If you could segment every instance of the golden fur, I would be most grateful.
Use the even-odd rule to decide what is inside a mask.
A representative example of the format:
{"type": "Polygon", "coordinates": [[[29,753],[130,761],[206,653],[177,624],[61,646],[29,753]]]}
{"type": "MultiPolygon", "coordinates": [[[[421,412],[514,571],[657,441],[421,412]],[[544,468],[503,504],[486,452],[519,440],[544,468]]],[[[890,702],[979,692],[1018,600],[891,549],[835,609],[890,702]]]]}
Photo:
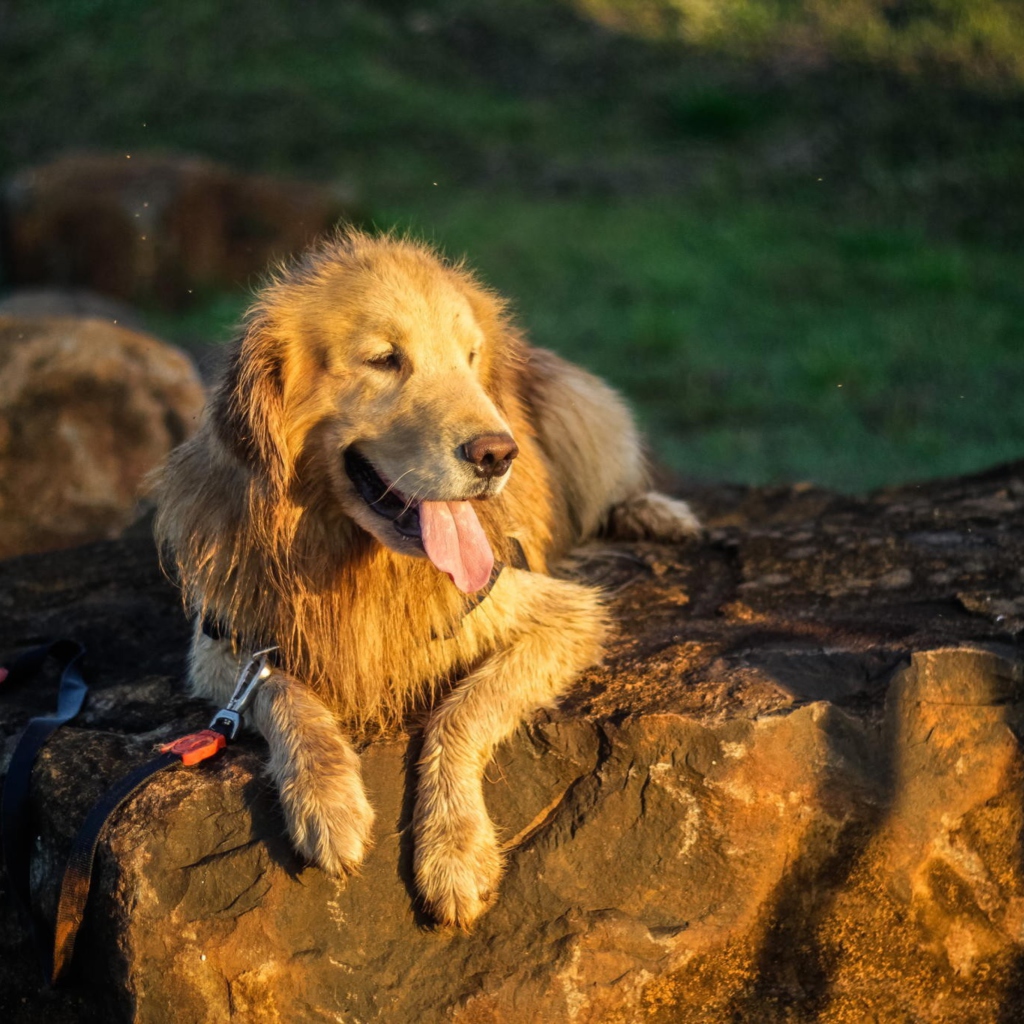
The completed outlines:
{"type": "Polygon", "coordinates": [[[414,706],[433,707],[425,729],[414,823],[415,871],[420,893],[439,920],[467,925],[484,910],[501,874],[497,842],[482,799],[481,775],[494,749],[533,709],[553,702],[583,668],[599,659],[607,622],[595,590],[546,575],[553,562],[603,527],[624,536],[678,539],[698,529],[686,505],[649,491],[634,422],[617,394],[586,372],[527,344],[511,323],[504,303],[461,266],[445,262],[422,244],[349,232],[319,246],[260,293],[198,434],[174,452],[158,482],[157,535],[176,563],[188,605],[198,619],[190,664],[193,690],[218,702],[225,701],[245,650],[264,642],[280,645],[282,666],[264,686],[253,709],[254,724],[265,735],[290,830],[298,849],[329,871],[352,870],[369,845],[373,814],[362,790],[358,760],[342,730],[389,726],[414,706]],[[408,501],[471,499],[498,561],[512,562],[511,537],[519,541],[533,571],[504,568],[486,598],[467,614],[468,598],[411,543],[368,507],[343,467],[343,453],[355,446],[408,501]],[[519,453],[508,474],[481,482],[458,452],[468,438],[490,434],[514,437],[519,453]],[[198,627],[206,614],[241,641],[211,640],[198,627]]]}

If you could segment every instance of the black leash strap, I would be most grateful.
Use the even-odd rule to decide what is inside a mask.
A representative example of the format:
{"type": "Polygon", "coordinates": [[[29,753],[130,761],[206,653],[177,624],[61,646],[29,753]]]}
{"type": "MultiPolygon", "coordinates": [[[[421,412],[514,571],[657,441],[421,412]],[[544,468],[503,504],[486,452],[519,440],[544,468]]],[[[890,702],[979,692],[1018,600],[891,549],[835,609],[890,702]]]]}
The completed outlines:
{"type": "Polygon", "coordinates": [[[32,838],[29,826],[27,800],[33,768],[40,750],[55,730],[75,717],[80,711],[88,690],[80,671],[79,664],[85,649],[75,641],[61,640],[25,651],[11,666],[2,686],[6,689],[32,678],[39,672],[48,657],[53,657],[62,667],[56,713],[31,719],[19,740],[11,760],[0,800],[0,829],[4,861],[11,891],[20,914],[33,935],[42,970],[48,981],[51,977],[50,943],[43,938],[47,930],[32,911],[29,880],[29,872],[32,838]]]}
{"type": "Polygon", "coordinates": [[[237,726],[230,722],[223,724],[216,719],[207,729],[184,736],[163,746],[161,753],[127,773],[110,786],[93,806],[76,836],[65,867],[55,921],[52,960],[47,963],[49,984],[56,985],[62,980],[71,962],[77,937],[83,921],[90,891],[96,850],[106,824],[120,806],[152,777],[170,767],[198,764],[219,752],[235,734],[237,726]]]}
{"type": "Polygon", "coordinates": [[[88,690],[77,665],[85,649],[74,641],[59,641],[27,651],[16,661],[3,681],[4,688],[35,675],[50,655],[63,664],[56,714],[32,718],[19,740],[6,778],[0,808],[4,861],[16,903],[32,935],[46,983],[56,985],[63,979],[69,966],[88,901],[96,852],[105,824],[120,806],[154,775],[176,765],[192,766],[211,758],[235,737],[241,724],[241,715],[259,684],[271,673],[273,650],[258,651],[245,662],[230,702],[215,715],[209,728],[183,736],[161,748],[161,753],[118,779],[91,808],[74,841],[62,879],[55,924],[52,933],[32,911],[29,878],[31,847],[27,800],[33,766],[41,748],[54,731],[78,714],[88,690]]]}
{"type": "Polygon", "coordinates": [[[52,948],[52,961],[44,966],[49,984],[57,985],[64,975],[71,961],[77,936],[83,921],[91,885],[95,854],[105,824],[122,803],[154,775],[173,765],[180,765],[183,761],[178,753],[167,751],[144,763],[117,780],[93,806],[77,835],[65,868],[57,910],[52,948]]]}

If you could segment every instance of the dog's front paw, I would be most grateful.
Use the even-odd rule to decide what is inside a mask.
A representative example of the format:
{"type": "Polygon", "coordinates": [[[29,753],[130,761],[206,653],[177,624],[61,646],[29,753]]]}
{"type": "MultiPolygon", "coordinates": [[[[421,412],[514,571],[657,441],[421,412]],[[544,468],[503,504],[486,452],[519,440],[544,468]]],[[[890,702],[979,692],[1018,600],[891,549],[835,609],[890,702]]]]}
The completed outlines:
{"type": "Polygon", "coordinates": [[[374,812],[366,797],[359,772],[342,765],[339,770],[318,772],[303,770],[289,772],[287,778],[279,780],[281,801],[291,838],[297,850],[307,859],[331,874],[339,875],[354,872],[362,862],[370,846],[374,812]]]}
{"type": "Polygon", "coordinates": [[[429,911],[439,923],[467,928],[487,910],[495,895],[502,871],[502,863],[493,827],[485,812],[453,820],[436,812],[420,819],[418,814],[414,830],[414,870],[417,887],[429,911]]]}
{"type": "Polygon", "coordinates": [[[608,519],[608,532],[611,537],[622,540],[647,540],[671,542],[679,542],[702,534],[701,524],[686,502],[653,491],[627,500],[612,507],[608,519]]]}

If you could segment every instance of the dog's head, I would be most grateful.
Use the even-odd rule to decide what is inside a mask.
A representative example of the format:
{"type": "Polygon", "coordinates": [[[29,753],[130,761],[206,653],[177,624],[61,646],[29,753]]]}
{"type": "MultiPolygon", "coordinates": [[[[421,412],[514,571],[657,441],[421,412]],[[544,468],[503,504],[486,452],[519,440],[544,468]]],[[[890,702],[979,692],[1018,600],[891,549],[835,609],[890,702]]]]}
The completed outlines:
{"type": "Polygon", "coordinates": [[[508,481],[518,449],[502,407],[503,385],[515,356],[500,301],[461,268],[445,263],[422,245],[351,232],[319,248],[262,292],[213,404],[213,423],[220,437],[265,486],[268,500],[298,486],[313,503],[328,502],[396,553],[426,555],[464,591],[480,589],[490,576],[493,558],[472,503],[497,495],[508,481]]]}

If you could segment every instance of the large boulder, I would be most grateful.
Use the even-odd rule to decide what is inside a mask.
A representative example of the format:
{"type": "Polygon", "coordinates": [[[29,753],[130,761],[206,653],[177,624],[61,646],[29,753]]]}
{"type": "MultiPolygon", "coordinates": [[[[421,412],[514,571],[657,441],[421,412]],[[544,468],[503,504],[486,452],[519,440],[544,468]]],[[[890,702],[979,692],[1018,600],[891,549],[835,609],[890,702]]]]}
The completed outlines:
{"type": "Polygon", "coordinates": [[[27,287],[13,290],[0,299],[0,317],[72,317],[82,319],[99,319],[134,330],[144,329],[143,318],[139,311],[128,304],[85,289],[45,287],[27,287]]]}
{"type": "MultiPolygon", "coordinates": [[[[1024,994],[1024,881],[1021,858],[1024,695],[1019,637],[1024,625],[1024,463],[975,478],[904,488],[857,500],[807,488],[713,488],[694,496],[710,525],[710,540],[679,547],[638,544],[594,552],[582,570],[607,586],[622,626],[603,667],[587,673],[557,710],[539,713],[499,752],[486,783],[488,805],[506,838],[508,868],[496,906],[468,933],[434,927],[421,915],[411,890],[408,824],[418,731],[364,740],[366,783],[378,810],[377,843],[359,877],[340,881],[300,862],[288,847],[274,793],[262,773],[263,745],[250,737],[199,769],[175,769],[153,780],[113,819],[99,856],[94,893],[76,960],[76,986],[58,998],[37,993],[23,936],[7,910],[0,963],[0,1016],[11,1021],[265,1022],[362,1021],[472,1024],[658,1022],[1013,1022],[1024,994]]],[[[181,674],[188,629],[146,536],[139,533],[68,554],[16,559],[0,566],[0,651],[42,635],[74,634],[89,645],[88,674],[97,686],[80,721],[51,739],[33,776],[34,892],[41,911],[52,914],[61,860],[91,800],[161,740],[205,724],[210,711],[182,695],[181,674]]],[[[52,685],[12,691],[0,714],[5,735],[53,701],[52,685]]]]}
{"type": "Polygon", "coordinates": [[[119,153],[70,155],[21,171],[7,182],[2,201],[7,237],[3,263],[11,283],[81,286],[120,298],[175,307],[185,305],[193,294],[248,283],[271,262],[302,250],[316,236],[353,212],[352,204],[330,190],[316,184],[243,174],[202,158],[119,153]]]}
{"type": "Polygon", "coordinates": [[[204,402],[204,392],[193,364],[184,353],[148,335],[101,320],[60,317],[17,317],[0,315],[0,557],[64,547],[117,535],[134,517],[143,478],[196,429],[204,402]]]}

